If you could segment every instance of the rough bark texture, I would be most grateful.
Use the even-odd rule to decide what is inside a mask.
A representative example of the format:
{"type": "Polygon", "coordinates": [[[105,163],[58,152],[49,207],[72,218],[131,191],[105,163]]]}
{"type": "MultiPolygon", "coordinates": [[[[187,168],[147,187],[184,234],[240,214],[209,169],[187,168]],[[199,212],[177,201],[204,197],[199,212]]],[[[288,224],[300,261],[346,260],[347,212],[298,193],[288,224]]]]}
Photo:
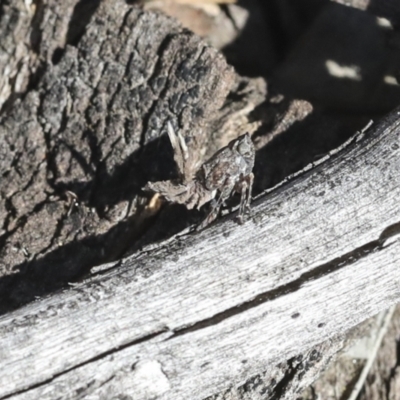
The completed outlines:
{"type": "Polygon", "coordinates": [[[148,200],[140,188],[149,180],[169,179],[174,173],[172,153],[164,132],[168,120],[184,134],[191,152],[202,161],[234,138],[249,130],[257,147],[255,193],[260,193],[341,143],[350,133],[337,119],[313,112],[310,103],[270,94],[263,79],[240,78],[217,51],[165,15],[142,11],[122,1],[14,1],[1,4],[0,15],[0,136],[0,303],[2,337],[0,347],[3,376],[1,398],[91,398],[134,397],[238,399],[291,399],[313,381],[344,344],[341,333],[399,298],[392,281],[371,300],[363,295],[375,278],[384,286],[389,259],[397,256],[383,245],[397,233],[395,180],[398,134],[396,114],[348,153],[261,199],[250,222],[240,228],[228,221],[200,234],[165,240],[200,219],[201,215],[148,200]],[[107,263],[93,280],[63,293],[56,291],[87,275],[94,265],[107,263]],[[331,290],[330,324],[315,327],[315,321],[325,317],[326,296],[331,290]],[[346,290],[346,279],[358,284],[352,297],[346,290]],[[39,297],[52,292],[53,296],[13,311],[39,297]],[[279,339],[286,333],[295,335],[285,344],[279,339]],[[306,317],[295,307],[304,303],[306,317]],[[119,265],[121,257],[139,251],[119,265]],[[336,211],[339,219],[329,220],[336,211]],[[276,253],[286,261],[273,258],[276,253]]]}
{"type": "MultiPolygon", "coordinates": [[[[118,259],[127,251],[132,252],[145,244],[171,235],[197,219],[196,214],[184,215],[180,209],[175,213],[168,209],[167,222],[163,216],[147,234],[149,217],[160,208],[149,209],[141,189],[147,181],[171,178],[174,172],[172,152],[164,134],[166,121],[170,120],[185,135],[190,151],[201,161],[245,131],[254,132],[259,153],[256,162],[256,193],[276,183],[286,175],[310,162],[316,153],[324,153],[343,139],[330,142],[320,136],[321,146],[315,146],[314,152],[305,153],[305,159],[298,150],[286,158],[286,164],[277,172],[278,161],[286,151],[286,140],[277,145],[278,151],[261,150],[271,139],[307,117],[313,108],[307,103],[268,95],[263,79],[250,80],[238,77],[220,54],[168,17],[130,7],[122,2],[115,4],[106,2],[94,10],[95,3],[89,10],[93,17],[76,45],[77,38],[64,28],[57,28],[76,39],[52,41],[50,33],[46,33],[51,25],[35,18],[49,18],[55,5],[51,3],[37,5],[33,25],[38,31],[40,53],[30,56],[43,62],[31,75],[27,74],[24,80],[40,75],[40,79],[21,96],[7,98],[1,121],[1,144],[0,221],[1,307],[3,312],[32,300],[37,296],[53,291],[82,276],[94,265],[118,259]],[[56,61],[49,48],[57,52],[56,61]],[[176,225],[171,229],[171,217],[176,225]]],[[[316,137],[321,126],[317,116],[309,119],[310,133],[316,137]]],[[[69,7],[71,22],[75,14],[82,12],[83,2],[69,7]]],[[[4,37],[22,37],[17,28],[20,22],[4,37]]],[[[20,10],[17,20],[25,21],[28,16],[20,10]]],[[[6,6],[4,17],[17,10],[6,6]]],[[[25,28],[24,34],[32,36],[32,29],[25,28]]]]}
{"type": "Polygon", "coordinates": [[[77,393],[105,398],[125,394],[141,399],[153,398],[198,399],[222,390],[228,381],[244,382],[265,365],[275,365],[345,331],[399,300],[399,275],[391,273],[399,261],[398,214],[399,127],[398,110],[378,126],[359,136],[346,149],[257,201],[251,220],[239,227],[229,218],[196,235],[188,234],[146,249],[128,259],[97,269],[97,276],[65,292],[37,302],[2,317],[1,324],[3,342],[1,387],[2,395],[17,398],[52,398],[56,393],[74,397],[77,393]],[[26,369],[19,369],[22,361],[26,369]]]}
{"type": "MultiPolygon", "coordinates": [[[[246,124],[246,114],[265,98],[265,88],[256,93],[254,84],[238,79],[221,55],[167,17],[137,10],[121,3],[116,8],[110,3],[101,6],[76,48],[68,45],[58,64],[48,63],[36,87],[17,100],[1,119],[1,161],[2,179],[0,183],[1,267],[3,277],[24,269],[29,275],[29,286],[39,284],[38,292],[75,278],[91,266],[120,256],[134,239],[136,234],[135,215],[138,211],[135,201],[141,188],[147,181],[168,178],[173,170],[171,152],[165,139],[160,139],[167,120],[171,120],[186,136],[191,150],[200,160],[207,148],[213,151],[218,142],[204,132],[212,130],[213,123],[235,123],[235,111],[243,114],[239,123],[246,124]],[[227,97],[234,92],[239,98],[231,108],[227,103],[227,97]],[[49,266],[58,263],[57,272],[49,266]],[[245,89],[253,85],[248,97],[245,89]],[[244,94],[236,93],[239,85],[244,94]]],[[[8,278],[2,278],[2,307],[9,307],[4,299],[13,287],[8,278]]],[[[26,289],[18,282],[18,291],[26,289]]],[[[47,8],[36,13],[47,14],[47,8]]]]}

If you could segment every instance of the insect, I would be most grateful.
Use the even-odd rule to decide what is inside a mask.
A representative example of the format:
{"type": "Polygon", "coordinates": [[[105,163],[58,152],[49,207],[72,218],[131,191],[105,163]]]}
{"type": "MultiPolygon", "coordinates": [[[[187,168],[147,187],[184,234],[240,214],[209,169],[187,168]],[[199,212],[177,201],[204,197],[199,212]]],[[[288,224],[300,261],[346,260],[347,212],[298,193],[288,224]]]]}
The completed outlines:
{"type": "Polygon", "coordinates": [[[185,205],[187,209],[200,208],[206,203],[211,202],[211,210],[207,217],[196,229],[202,229],[208,225],[217,218],[221,208],[234,192],[238,192],[241,196],[238,217],[239,223],[243,223],[244,214],[250,209],[251,194],[254,177],[252,172],[255,156],[255,149],[249,134],[247,133],[230,142],[227,146],[218,151],[195,172],[185,140],[180,133],[176,134],[170,122],[167,123],[168,134],[174,153],[174,158],[180,177],[176,180],[148,182],[144,189],[158,193],[164,197],[167,201],[185,205]]]}

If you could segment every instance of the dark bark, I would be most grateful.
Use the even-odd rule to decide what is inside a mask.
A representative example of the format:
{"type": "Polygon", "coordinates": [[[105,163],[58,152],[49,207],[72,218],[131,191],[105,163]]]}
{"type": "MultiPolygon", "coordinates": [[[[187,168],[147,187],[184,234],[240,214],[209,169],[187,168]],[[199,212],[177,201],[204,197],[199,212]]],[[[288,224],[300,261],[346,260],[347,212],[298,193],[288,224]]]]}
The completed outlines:
{"type": "MultiPolygon", "coordinates": [[[[38,30],[34,47],[40,54],[42,75],[35,87],[27,87],[27,92],[17,100],[10,97],[1,121],[1,198],[0,217],[2,229],[1,237],[2,307],[10,307],[9,301],[23,302],[75,279],[92,266],[121,256],[141,231],[135,222],[140,211],[141,188],[147,181],[168,178],[173,170],[171,153],[166,139],[161,137],[167,120],[173,121],[185,134],[195,155],[213,145],[205,133],[216,121],[221,124],[221,107],[238,85],[238,79],[221,55],[167,17],[138,10],[119,2],[118,6],[102,5],[95,14],[91,23],[76,47],[68,45],[77,42],[77,33],[65,32],[67,46],[63,49],[56,41],[45,42],[52,22],[42,27],[37,18],[50,15],[51,6],[39,5],[31,25],[38,30]],[[15,271],[22,271],[30,277],[24,281],[30,288],[25,288],[15,271]],[[64,54],[55,62],[50,49],[64,54]],[[49,265],[60,264],[56,271],[49,265]]],[[[253,99],[238,95],[244,104],[263,100],[262,93],[255,95],[253,99]]],[[[74,16],[83,6],[78,2],[70,16],[73,27],[74,16]]],[[[232,112],[225,111],[227,120],[232,112]]]]}
{"type": "MultiPolygon", "coordinates": [[[[12,52],[3,65],[10,68],[27,60],[24,76],[16,79],[27,83],[14,90],[5,101],[1,123],[1,158],[0,207],[1,311],[6,311],[60,288],[84,275],[93,265],[115,260],[147,243],[167,237],[200,218],[196,213],[186,214],[176,207],[168,210],[151,230],[146,234],[156,210],[145,209],[146,198],[141,189],[147,181],[171,178],[174,173],[173,156],[165,132],[166,121],[171,120],[183,133],[193,154],[200,160],[208,157],[235,137],[246,131],[257,132],[258,149],[262,147],[273,137],[307,116],[311,109],[307,102],[268,98],[263,79],[251,80],[238,77],[220,54],[168,17],[130,7],[121,2],[114,6],[104,3],[97,10],[98,2],[63,3],[63,7],[57,8],[55,3],[36,3],[35,14],[30,15],[18,1],[19,6],[3,6],[3,23],[6,27],[5,45],[10,48],[28,37],[36,37],[22,56],[12,52]],[[7,18],[13,14],[17,23],[6,25],[7,18]],[[83,22],[89,23],[85,33],[83,22]],[[172,227],[169,218],[175,221],[172,227]]],[[[255,187],[258,191],[277,182],[290,172],[285,164],[277,175],[275,162],[280,156],[271,155],[258,155],[256,168],[259,172],[255,187]]],[[[291,169],[301,168],[313,155],[307,154],[306,159],[288,163],[291,169]]],[[[14,83],[12,78],[3,85],[14,83]]],[[[317,132],[318,124],[310,132],[317,132]]]]}
{"type": "MultiPolygon", "coordinates": [[[[7,313],[44,295],[52,293],[85,276],[93,266],[114,261],[147,245],[166,238],[201,219],[201,214],[174,207],[149,206],[147,195],[140,190],[148,180],[170,179],[175,173],[172,152],[164,132],[169,119],[184,135],[191,151],[201,162],[232,139],[247,131],[252,132],[257,148],[255,193],[259,193],[339,144],[351,133],[332,118],[313,113],[309,102],[271,95],[263,79],[249,79],[238,76],[222,55],[173,20],[161,14],[145,12],[124,2],[80,1],[35,1],[31,5],[17,0],[11,3],[2,3],[0,14],[0,70],[7,71],[0,78],[0,245],[0,312],[7,313]]],[[[255,377],[239,387],[235,384],[226,392],[212,398],[245,399],[251,393],[254,398],[265,398],[266,393],[277,398],[288,398],[310,383],[341,346],[343,339],[339,337],[255,377]]]]}

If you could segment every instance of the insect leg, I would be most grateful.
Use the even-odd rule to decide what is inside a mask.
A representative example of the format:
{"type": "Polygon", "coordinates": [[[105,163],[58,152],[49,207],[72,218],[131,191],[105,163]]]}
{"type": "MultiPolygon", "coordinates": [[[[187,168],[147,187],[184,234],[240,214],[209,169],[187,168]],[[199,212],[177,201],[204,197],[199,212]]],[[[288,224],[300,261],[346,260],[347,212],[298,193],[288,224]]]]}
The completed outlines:
{"type": "Polygon", "coordinates": [[[243,218],[246,212],[250,209],[250,205],[252,188],[254,180],[254,176],[251,172],[250,174],[243,178],[241,182],[240,183],[240,194],[241,194],[239,210],[238,217],[239,222],[243,224],[243,218]]]}
{"type": "Polygon", "coordinates": [[[244,216],[247,203],[246,200],[246,194],[248,187],[248,185],[246,181],[244,179],[241,183],[241,193],[239,209],[238,218],[239,223],[243,223],[243,216],[244,216]]]}
{"type": "Polygon", "coordinates": [[[247,187],[246,207],[248,209],[250,209],[250,205],[251,199],[252,189],[254,181],[254,174],[252,173],[250,173],[246,178],[248,184],[247,187]]]}
{"type": "Polygon", "coordinates": [[[224,185],[217,200],[218,201],[212,200],[211,205],[211,211],[203,222],[198,226],[197,231],[205,227],[215,220],[217,217],[221,208],[224,203],[230,196],[232,192],[234,187],[234,183],[231,178],[227,178],[224,185]]]}
{"type": "Polygon", "coordinates": [[[205,219],[200,223],[196,229],[196,230],[200,230],[206,227],[207,226],[216,219],[219,213],[220,209],[222,205],[221,196],[220,196],[218,200],[213,199],[211,202],[211,210],[205,219]]]}

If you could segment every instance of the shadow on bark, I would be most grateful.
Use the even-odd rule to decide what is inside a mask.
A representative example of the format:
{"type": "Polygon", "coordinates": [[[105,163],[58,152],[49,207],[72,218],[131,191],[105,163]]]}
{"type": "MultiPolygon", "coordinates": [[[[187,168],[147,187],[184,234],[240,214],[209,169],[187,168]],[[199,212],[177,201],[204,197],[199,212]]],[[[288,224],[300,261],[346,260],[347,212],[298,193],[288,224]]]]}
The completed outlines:
{"type": "MultiPolygon", "coordinates": [[[[95,208],[98,215],[102,218],[107,218],[107,210],[122,201],[130,201],[135,198],[141,198],[144,202],[137,206],[135,213],[123,219],[104,234],[88,236],[81,240],[75,240],[59,247],[40,258],[25,262],[15,267],[16,274],[0,278],[0,313],[5,313],[22,306],[38,298],[67,287],[69,283],[77,282],[87,275],[93,266],[115,261],[148,245],[167,239],[188,227],[199,223],[207,213],[207,205],[199,211],[194,210],[188,211],[184,206],[164,204],[159,213],[143,218],[146,202],[145,195],[140,189],[149,181],[172,179],[176,172],[173,160],[172,150],[165,135],[135,153],[114,171],[113,176],[107,175],[98,165],[98,172],[91,183],[73,182],[68,185],[59,185],[54,189],[61,194],[70,191],[76,194],[79,199],[84,199],[85,209],[95,208]]],[[[345,140],[353,131],[343,130],[339,124],[326,126],[326,116],[322,119],[310,115],[303,121],[296,123],[266,146],[256,153],[254,196],[281,181],[286,177],[302,168],[345,140]],[[323,128],[330,134],[320,135],[323,128]]],[[[69,223],[78,229],[84,225],[85,211],[78,206],[67,216],[67,212],[60,224],[69,223]]],[[[227,207],[235,206],[238,202],[238,197],[234,197],[227,207]]]]}
{"type": "Polygon", "coordinates": [[[167,238],[200,220],[202,212],[186,210],[182,205],[165,205],[161,213],[161,221],[146,239],[140,241],[158,218],[158,215],[143,217],[147,197],[152,196],[142,192],[141,188],[150,180],[154,181],[173,178],[174,171],[173,156],[166,136],[162,136],[135,153],[116,169],[111,177],[99,166],[94,180],[88,183],[76,181],[66,185],[55,185],[54,190],[61,196],[69,191],[75,194],[83,206],[77,206],[66,212],[59,223],[58,234],[60,234],[63,225],[67,223],[75,227],[77,231],[81,228],[85,229],[87,214],[91,209],[95,209],[100,218],[107,218],[107,210],[121,202],[138,198],[143,201],[137,205],[134,213],[126,217],[103,234],[88,236],[81,240],[74,240],[51,251],[47,254],[19,264],[14,268],[15,274],[0,278],[0,314],[5,313],[29,303],[37,298],[67,287],[69,283],[78,281],[88,274],[93,266],[118,260],[128,252],[153,242],[167,238]]]}

